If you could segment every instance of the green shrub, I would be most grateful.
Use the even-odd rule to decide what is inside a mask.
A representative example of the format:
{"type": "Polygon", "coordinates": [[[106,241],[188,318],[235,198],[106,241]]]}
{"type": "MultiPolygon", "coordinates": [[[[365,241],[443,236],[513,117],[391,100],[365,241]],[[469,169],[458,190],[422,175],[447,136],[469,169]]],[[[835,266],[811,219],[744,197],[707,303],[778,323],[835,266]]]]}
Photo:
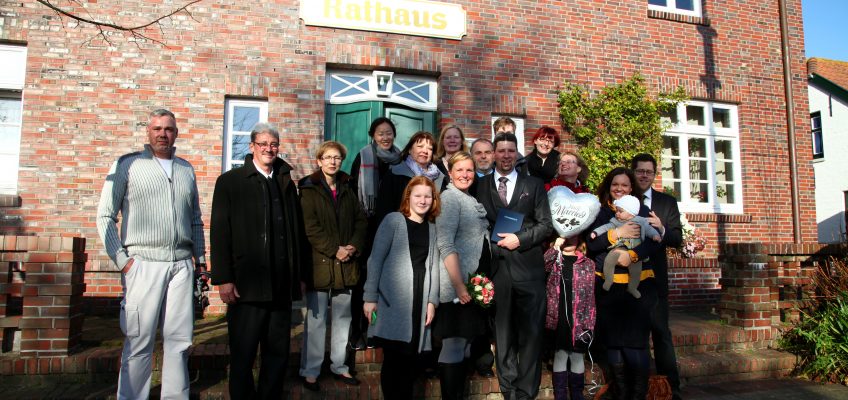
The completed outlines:
{"type": "Polygon", "coordinates": [[[786,331],[778,343],[781,348],[798,356],[795,373],[816,380],[848,384],[848,263],[844,260],[833,260],[829,266],[820,268],[813,277],[817,294],[811,302],[809,307],[801,311],[801,318],[786,331]]]}
{"type": "Polygon", "coordinates": [[[589,166],[590,174],[586,185],[593,191],[607,173],[613,168],[628,165],[633,156],[640,153],[650,153],[659,159],[662,142],[662,133],[669,128],[670,123],[663,123],[660,115],[672,112],[679,102],[687,100],[684,89],[680,86],[672,93],[660,93],[656,100],[650,97],[643,78],[638,73],[626,81],[605,87],[593,98],[583,86],[567,82],[558,93],[560,118],[564,129],[572,134],[579,146],[579,152],[589,166]]]}

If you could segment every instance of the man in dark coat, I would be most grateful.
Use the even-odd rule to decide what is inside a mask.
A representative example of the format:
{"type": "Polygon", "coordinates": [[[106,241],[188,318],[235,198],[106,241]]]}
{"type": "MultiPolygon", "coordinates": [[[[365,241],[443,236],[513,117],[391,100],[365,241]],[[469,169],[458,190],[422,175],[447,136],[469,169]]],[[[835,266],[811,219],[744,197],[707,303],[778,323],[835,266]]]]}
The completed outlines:
{"type": "Polygon", "coordinates": [[[682,230],[677,200],[672,196],[653,190],[652,186],[657,172],[657,164],[655,158],[649,154],[642,153],[635,156],[631,162],[631,167],[634,171],[639,188],[644,191],[644,203],[652,210],[651,216],[648,220],[650,224],[659,230],[662,235],[662,250],[655,253],[651,260],[655,274],[658,296],[658,305],[651,314],[651,333],[654,349],[657,374],[666,375],[672,388],[673,399],[680,399],[680,381],[676,358],[669,326],[668,277],[668,262],[665,251],[665,247],[677,247],[681,245],[682,239],[682,230]]]}
{"type": "Polygon", "coordinates": [[[290,175],[292,167],[278,157],[279,145],[279,133],[273,126],[260,122],[252,130],[250,148],[252,154],[246,156],[244,165],[227,172],[218,178],[213,195],[211,228],[212,260],[212,284],[218,285],[222,301],[228,305],[227,316],[230,351],[229,393],[232,398],[278,398],[282,397],[290,346],[291,302],[301,298],[301,252],[305,244],[301,208],[295,185],[290,175]],[[252,370],[259,345],[262,349],[258,388],[254,384],[252,370]]]}
{"type": "Polygon", "coordinates": [[[495,153],[495,172],[480,179],[476,198],[485,207],[490,225],[494,228],[500,209],[505,208],[524,215],[520,229],[514,233],[500,233],[501,240],[491,243],[493,260],[492,277],[495,289],[495,325],[497,369],[500,387],[505,399],[531,399],[537,396],[541,377],[541,340],[545,303],[545,278],[542,242],[550,236],[553,230],[549,205],[542,180],[517,172],[515,168],[517,156],[517,139],[512,133],[497,134],[494,141],[495,153]]]}

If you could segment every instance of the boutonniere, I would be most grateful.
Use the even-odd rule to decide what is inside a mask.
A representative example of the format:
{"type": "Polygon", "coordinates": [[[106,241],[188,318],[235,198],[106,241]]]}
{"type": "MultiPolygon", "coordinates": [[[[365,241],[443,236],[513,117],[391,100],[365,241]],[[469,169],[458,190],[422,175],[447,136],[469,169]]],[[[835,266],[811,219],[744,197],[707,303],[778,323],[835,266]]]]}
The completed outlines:
{"type": "Polygon", "coordinates": [[[524,199],[524,198],[529,196],[529,193],[528,192],[524,192],[520,194],[519,200],[524,199]]]}

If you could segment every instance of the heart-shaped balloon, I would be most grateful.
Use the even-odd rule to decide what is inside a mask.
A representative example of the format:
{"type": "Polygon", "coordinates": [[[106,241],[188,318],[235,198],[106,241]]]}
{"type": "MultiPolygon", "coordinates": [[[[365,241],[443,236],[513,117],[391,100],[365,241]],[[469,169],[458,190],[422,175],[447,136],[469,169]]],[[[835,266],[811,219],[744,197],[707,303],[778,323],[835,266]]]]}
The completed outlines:
{"type": "Polygon", "coordinates": [[[580,233],[593,223],[600,210],[600,203],[598,199],[595,195],[588,193],[575,194],[572,190],[564,186],[557,186],[548,191],[548,199],[552,216],[552,221],[553,225],[560,237],[572,237],[580,233]]]}

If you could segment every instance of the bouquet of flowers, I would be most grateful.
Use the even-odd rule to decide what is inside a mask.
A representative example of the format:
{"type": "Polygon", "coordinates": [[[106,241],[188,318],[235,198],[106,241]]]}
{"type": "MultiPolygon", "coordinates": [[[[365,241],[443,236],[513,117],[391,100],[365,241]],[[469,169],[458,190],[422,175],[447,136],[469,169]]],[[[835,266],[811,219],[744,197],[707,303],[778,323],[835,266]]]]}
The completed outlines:
{"type": "Polygon", "coordinates": [[[693,258],[696,254],[704,249],[706,245],[706,240],[701,235],[697,234],[695,227],[690,224],[685,214],[681,214],[680,220],[682,229],[683,240],[679,248],[668,248],[669,254],[671,257],[684,258],[693,258]]]}
{"type": "Polygon", "coordinates": [[[467,284],[466,283],[468,291],[472,298],[473,302],[484,308],[488,308],[493,303],[494,289],[492,281],[483,274],[477,274],[473,275],[469,274],[469,278],[467,284]]]}

